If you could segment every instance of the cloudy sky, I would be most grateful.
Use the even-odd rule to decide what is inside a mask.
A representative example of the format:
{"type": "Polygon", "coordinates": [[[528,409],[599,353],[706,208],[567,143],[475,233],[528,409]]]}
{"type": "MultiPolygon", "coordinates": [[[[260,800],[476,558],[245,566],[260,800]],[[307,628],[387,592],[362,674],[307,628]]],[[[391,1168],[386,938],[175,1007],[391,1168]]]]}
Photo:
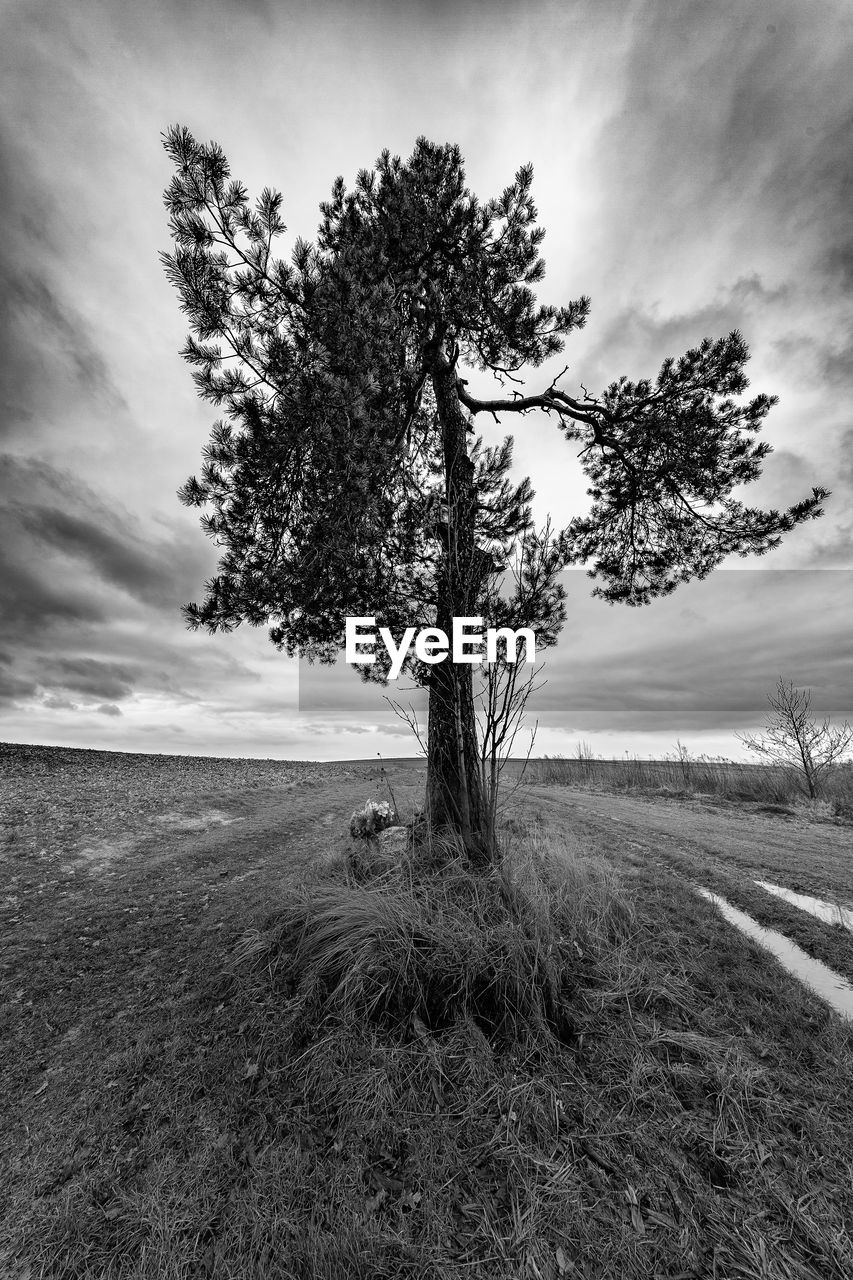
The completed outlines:
{"type": "MultiPolygon", "coordinates": [[[[483,198],[499,193],[522,163],[532,161],[548,272],[539,293],[549,303],[592,295],[591,321],[568,345],[566,389],[602,389],[612,378],[654,376],[663,358],[739,327],[751,347],[751,389],[780,396],[764,430],[775,451],[745,498],[763,506],[790,505],[819,483],[833,490],[824,518],[797,530],[769,557],[737,562],[643,610],[592,601],[584,572],[567,574],[569,620],[536,701],[537,752],[571,752],[582,737],[602,756],[664,754],[680,738],[692,751],[741,755],[734,733],[756,725],[779,674],[812,688],[817,710],[853,718],[853,363],[853,54],[853,12],[847,0],[599,0],[311,2],[248,0],[45,3],[0,3],[1,193],[5,230],[0,242],[0,740],[154,751],[324,759],[414,753],[413,739],[377,690],[346,669],[301,674],[255,629],[214,637],[185,630],[179,611],[216,567],[216,552],[174,493],[197,466],[216,409],[199,401],[180,351],[186,327],[156,254],[170,247],[161,195],[171,173],[159,136],[173,122],[220,143],[252,195],[271,184],[284,192],[284,257],[298,234],[311,239],[335,176],[350,181],[386,147],[406,158],[419,135],[461,145],[471,189],[483,198]]],[[[506,422],[516,437],[516,467],[534,481],[537,517],[563,523],[586,506],[584,476],[553,422],[532,416],[506,422]]],[[[548,368],[530,376],[531,391],[551,380],[548,368]]]]}

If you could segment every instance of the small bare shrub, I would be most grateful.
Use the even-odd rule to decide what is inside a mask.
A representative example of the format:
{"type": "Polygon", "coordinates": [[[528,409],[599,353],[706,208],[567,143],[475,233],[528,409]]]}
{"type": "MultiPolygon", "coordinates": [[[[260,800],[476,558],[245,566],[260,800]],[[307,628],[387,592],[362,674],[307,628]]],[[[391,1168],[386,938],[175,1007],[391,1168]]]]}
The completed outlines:
{"type": "Polygon", "coordinates": [[[819,723],[811,713],[811,691],[796,689],[792,682],[779,678],[775,693],[767,698],[772,711],[763,734],[737,734],[739,738],[749,750],[774,763],[789,766],[798,771],[809,799],[814,800],[824,795],[827,781],[849,753],[853,742],[853,728],[845,721],[841,726],[833,726],[827,718],[819,723]]]}

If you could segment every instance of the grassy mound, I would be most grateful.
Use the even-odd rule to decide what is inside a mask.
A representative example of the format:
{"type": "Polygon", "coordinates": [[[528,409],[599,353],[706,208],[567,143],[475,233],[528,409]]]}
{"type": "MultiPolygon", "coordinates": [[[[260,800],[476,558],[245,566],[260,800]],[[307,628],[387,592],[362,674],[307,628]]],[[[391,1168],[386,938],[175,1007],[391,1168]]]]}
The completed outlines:
{"type": "Polygon", "coordinates": [[[291,995],[290,1012],[316,1023],[318,1016],[338,1016],[346,1021],[401,1022],[414,1019],[432,1031],[470,1020],[488,1036],[509,1044],[529,1033],[551,1033],[564,1041],[572,1035],[571,999],[581,977],[584,958],[609,947],[630,928],[631,914],[605,864],[573,859],[553,841],[530,839],[485,872],[475,871],[452,843],[417,844],[390,866],[379,858],[372,878],[366,871],[367,860],[360,843],[342,868],[342,881],[305,886],[261,928],[248,935],[234,953],[234,967],[264,968],[291,995]]]}

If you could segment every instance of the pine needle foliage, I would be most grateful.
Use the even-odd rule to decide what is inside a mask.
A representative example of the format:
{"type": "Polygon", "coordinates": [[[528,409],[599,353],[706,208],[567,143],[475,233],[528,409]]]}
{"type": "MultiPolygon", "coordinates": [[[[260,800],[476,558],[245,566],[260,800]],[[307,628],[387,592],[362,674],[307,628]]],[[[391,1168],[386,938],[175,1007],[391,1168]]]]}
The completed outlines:
{"type": "MultiPolygon", "coordinates": [[[[253,205],[217,143],[200,144],[184,126],[173,126],[163,140],[176,171],[165,195],[175,251],[161,256],[192,328],[183,351],[201,395],[225,411],[212,430],[201,471],[179,491],[185,504],[205,509],[202,526],[224,551],[217,576],[208,583],[205,601],[186,608],[189,624],[225,631],[243,622],[271,625],[272,640],[286,651],[331,659],[341,646],[344,616],[369,613],[393,628],[434,623],[437,570],[447,498],[433,376],[442,363],[450,367],[454,394],[470,415],[545,412],[579,450],[593,504],[554,537],[550,579],[542,584],[554,635],[565,615],[555,576],[565,564],[589,564],[597,596],[638,606],[708,572],[729,554],[764,554],[797,524],[821,514],[824,489],[783,511],[752,509],[731,493],[757,478],[771,446],[755,439],[776,397],[761,394],[745,402],[747,346],[738,331],[664,361],[655,379],[613,381],[599,396],[570,396],[554,382],[538,394],[483,401],[469,393],[465,366],[508,380],[562,351],[566,337],[586,323],[591,303],[585,295],[561,307],[537,304],[533,288],[545,276],[530,165],[523,165],[501,195],[481,203],[467,188],[460,148],[419,139],[407,162],[384,151],[373,168],[359,171],[352,191],[336,178],[313,243],[296,238],[289,260],[274,257],[273,246],[285,231],[281,194],[266,188],[253,205]]],[[[516,540],[532,536],[530,480],[511,481],[512,436],[490,450],[473,438],[476,549],[499,564],[516,540]]],[[[517,605],[517,625],[527,625],[523,614],[542,601],[531,593],[517,605]]],[[[383,680],[382,664],[362,672],[383,680]]]]}

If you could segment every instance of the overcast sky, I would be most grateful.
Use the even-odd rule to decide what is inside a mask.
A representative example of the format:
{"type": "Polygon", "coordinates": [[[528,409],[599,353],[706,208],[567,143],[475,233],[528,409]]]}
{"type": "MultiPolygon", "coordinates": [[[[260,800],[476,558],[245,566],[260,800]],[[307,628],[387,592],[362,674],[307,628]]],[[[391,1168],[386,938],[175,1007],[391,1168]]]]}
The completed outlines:
{"type": "MultiPolygon", "coordinates": [[[[788,506],[820,483],[833,490],[823,519],[799,529],[764,559],[742,561],[641,610],[592,601],[584,573],[567,574],[569,620],[536,701],[537,753],[571,752],[582,737],[602,756],[664,754],[680,739],[693,751],[742,756],[733,732],[756,726],[779,674],[812,688],[817,709],[853,719],[853,364],[853,129],[853,9],[847,0],[499,2],[275,3],[47,3],[0,4],[0,100],[2,107],[0,282],[0,740],[149,751],[326,759],[414,753],[414,741],[377,690],[348,669],[303,673],[300,711],[298,667],[271,646],[263,628],[214,637],[185,630],[179,606],[200,597],[217,553],[174,493],[198,464],[216,409],[197,400],[189,369],[179,357],[186,325],[156,255],[170,246],[161,194],[171,175],[159,134],[175,122],[219,143],[253,196],[268,184],[284,192],[285,258],[297,235],[312,238],[335,176],[350,182],[386,148],[407,158],[418,135],[461,145],[470,187],[483,199],[500,192],[523,162],[533,161],[547,272],[539,296],[556,304],[591,294],[591,320],[568,344],[566,389],[599,391],[616,376],[654,376],[663,358],[739,327],[751,348],[751,389],[779,395],[763,431],[775,450],[744,499],[765,506],[788,506]]],[[[530,416],[505,423],[516,438],[516,470],[534,481],[536,515],[564,523],[588,504],[581,467],[551,420],[530,416]]],[[[531,373],[530,390],[543,388],[560,365],[531,373]]],[[[500,431],[485,420],[478,425],[491,443],[500,431]]]]}

